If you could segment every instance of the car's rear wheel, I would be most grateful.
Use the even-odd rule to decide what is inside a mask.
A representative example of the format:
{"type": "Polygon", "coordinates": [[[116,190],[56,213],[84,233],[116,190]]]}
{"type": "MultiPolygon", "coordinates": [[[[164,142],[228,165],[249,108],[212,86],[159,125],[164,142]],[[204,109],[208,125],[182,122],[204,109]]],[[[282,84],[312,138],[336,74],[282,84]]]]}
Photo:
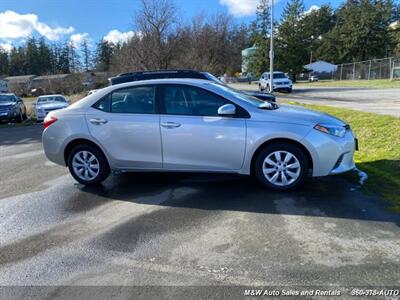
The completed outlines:
{"type": "Polygon", "coordinates": [[[306,179],[308,168],[308,164],[307,157],[301,149],[295,145],[290,143],[277,144],[279,143],[266,146],[258,155],[255,162],[255,174],[258,179],[264,186],[277,190],[287,190],[294,189],[302,185],[306,179]]]}
{"type": "Polygon", "coordinates": [[[77,181],[83,184],[88,185],[92,185],[97,184],[103,181],[108,177],[110,173],[110,169],[106,159],[103,153],[97,148],[91,145],[78,145],[72,149],[68,157],[68,167],[71,174],[77,181]]]}

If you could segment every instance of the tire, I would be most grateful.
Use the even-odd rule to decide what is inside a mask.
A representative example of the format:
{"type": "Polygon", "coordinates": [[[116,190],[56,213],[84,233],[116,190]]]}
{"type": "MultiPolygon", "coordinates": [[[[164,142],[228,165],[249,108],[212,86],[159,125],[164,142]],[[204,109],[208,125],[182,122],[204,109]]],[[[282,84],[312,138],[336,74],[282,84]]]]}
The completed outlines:
{"type": "Polygon", "coordinates": [[[16,118],[16,123],[22,123],[24,120],[22,111],[20,111],[18,116],[16,118]]]}
{"type": "Polygon", "coordinates": [[[304,182],[308,173],[308,161],[305,153],[296,145],[289,143],[278,143],[274,144],[268,145],[257,155],[255,162],[255,169],[254,171],[257,178],[264,186],[276,190],[283,191],[295,189],[301,186],[304,182]],[[280,164],[276,156],[277,151],[279,154],[281,159],[280,164]],[[291,155],[290,159],[286,160],[287,154],[291,155]],[[263,175],[265,171],[267,175],[263,175]]]}
{"type": "Polygon", "coordinates": [[[292,88],[288,88],[290,89],[287,89],[287,93],[291,93],[292,92],[292,88]]]}
{"type": "Polygon", "coordinates": [[[68,156],[68,167],[71,174],[79,183],[86,185],[95,185],[100,183],[106,179],[110,174],[110,168],[108,164],[107,160],[103,153],[98,148],[91,145],[78,145],[71,150],[68,156]],[[79,170],[83,170],[81,174],[79,174],[79,170]],[[87,159],[85,163],[85,153],[87,159]],[[87,163],[91,159],[91,164],[87,163]],[[99,166],[96,168],[95,166],[99,166]]]}
{"type": "Polygon", "coordinates": [[[261,84],[259,84],[259,91],[262,92],[265,90],[263,89],[261,84]]]}

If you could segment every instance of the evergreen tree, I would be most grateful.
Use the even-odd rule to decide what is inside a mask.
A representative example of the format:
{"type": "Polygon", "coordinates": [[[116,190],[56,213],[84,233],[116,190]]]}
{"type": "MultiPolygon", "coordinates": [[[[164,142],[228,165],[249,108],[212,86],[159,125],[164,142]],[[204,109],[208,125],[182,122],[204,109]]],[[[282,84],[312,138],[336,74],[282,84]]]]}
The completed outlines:
{"type": "Polygon", "coordinates": [[[59,73],[70,73],[70,67],[71,69],[70,60],[70,48],[69,43],[65,42],[58,50],[59,50],[57,62],[57,67],[56,72],[59,73]]]}
{"type": "Polygon", "coordinates": [[[83,66],[84,69],[87,73],[92,67],[92,54],[89,48],[87,39],[84,39],[81,45],[81,49],[83,66]]]}
{"type": "Polygon", "coordinates": [[[389,26],[392,21],[395,12],[392,0],[374,1],[376,0],[347,0],[338,10],[336,13],[337,22],[333,29],[322,38],[321,46],[318,51],[320,56],[337,63],[342,63],[356,61],[362,61],[375,58],[385,57],[390,55],[393,48],[393,37],[390,33],[390,28],[389,26]]]}
{"type": "Polygon", "coordinates": [[[312,56],[314,62],[318,57],[318,50],[322,42],[322,37],[334,27],[335,23],[335,18],[333,10],[329,5],[322,5],[319,9],[313,10],[304,16],[302,21],[304,28],[305,38],[308,39],[307,43],[309,46],[308,50],[310,57],[312,56]]]}
{"type": "Polygon", "coordinates": [[[48,45],[46,44],[45,40],[42,36],[39,41],[38,52],[38,59],[37,59],[39,63],[38,70],[38,74],[42,75],[45,74],[52,73],[52,57],[51,59],[52,54],[50,49],[48,45]]]}
{"type": "Polygon", "coordinates": [[[114,51],[114,45],[110,42],[107,41],[103,39],[98,43],[96,53],[96,69],[100,71],[109,71],[114,51]]]}
{"type": "Polygon", "coordinates": [[[4,75],[9,74],[9,57],[7,52],[1,47],[0,48],[0,75],[4,75]]]}
{"type": "Polygon", "coordinates": [[[268,0],[261,0],[257,7],[256,16],[256,20],[252,23],[252,27],[251,40],[255,48],[256,48],[254,54],[249,57],[247,62],[245,62],[250,73],[255,76],[260,76],[261,74],[269,69],[269,53],[270,45],[269,41],[270,27],[270,8],[268,0]]]}
{"type": "Polygon", "coordinates": [[[276,68],[285,72],[288,72],[291,76],[293,81],[296,81],[296,74],[303,72],[303,67],[308,61],[309,57],[310,39],[305,29],[304,22],[304,5],[302,0],[291,0],[283,10],[281,23],[278,29],[278,32],[276,40],[276,47],[275,51],[276,55],[276,68]]]}
{"type": "Polygon", "coordinates": [[[26,74],[25,65],[25,56],[24,49],[21,47],[18,48],[14,47],[11,50],[9,57],[9,75],[15,76],[19,75],[23,75],[26,74]]]}
{"type": "Polygon", "coordinates": [[[73,41],[71,41],[68,46],[69,46],[69,62],[70,68],[69,72],[73,73],[77,73],[79,72],[81,68],[80,57],[77,51],[76,52],[76,48],[72,42],[73,41]]]}
{"type": "Polygon", "coordinates": [[[38,50],[36,42],[36,38],[32,37],[28,39],[28,40],[25,47],[26,47],[26,59],[25,64],[26,64],[25,68],[26,68],[25,72],[28,74],[39,74],[39,73],[38,50]]]}

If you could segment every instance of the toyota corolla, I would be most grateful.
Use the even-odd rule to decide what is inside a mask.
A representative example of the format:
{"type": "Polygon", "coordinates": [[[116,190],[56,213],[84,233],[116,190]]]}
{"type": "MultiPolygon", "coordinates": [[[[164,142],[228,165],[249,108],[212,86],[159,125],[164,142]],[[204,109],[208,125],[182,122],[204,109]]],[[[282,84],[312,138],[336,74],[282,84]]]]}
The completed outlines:
{"type": "Polygon", "coordinates": [[[44,121],[43,143],[45,153],[49,160],[67,167],[74,178],[84,185],[98,184],[107,178],[111,172],[152,171],[214,172],[235,173],[249,175],[253,173],[264,186],[279,190],[286,190],[300,186],[308,176],[324,176],[349,171],[355,167],[353,156],[356,146],[356,140],[349,125],[333,116],[299,107],[269,103],[232,89],[209,81],[193,79],[159,79],[120,84],[101,89],[65,109],[49,112],[44,121]]]}

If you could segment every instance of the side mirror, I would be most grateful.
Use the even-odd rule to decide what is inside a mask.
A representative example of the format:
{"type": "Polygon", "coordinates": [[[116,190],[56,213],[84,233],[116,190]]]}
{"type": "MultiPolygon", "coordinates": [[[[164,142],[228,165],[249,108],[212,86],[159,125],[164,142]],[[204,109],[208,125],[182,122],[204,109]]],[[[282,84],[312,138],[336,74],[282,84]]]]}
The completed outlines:
{"type": "Polygon", "coordinates": [[[232,116],[236,114],[236,109],[235,105],[231,104],[225,104],[218,108],[218,115],[223,116],[232,116]]]}

